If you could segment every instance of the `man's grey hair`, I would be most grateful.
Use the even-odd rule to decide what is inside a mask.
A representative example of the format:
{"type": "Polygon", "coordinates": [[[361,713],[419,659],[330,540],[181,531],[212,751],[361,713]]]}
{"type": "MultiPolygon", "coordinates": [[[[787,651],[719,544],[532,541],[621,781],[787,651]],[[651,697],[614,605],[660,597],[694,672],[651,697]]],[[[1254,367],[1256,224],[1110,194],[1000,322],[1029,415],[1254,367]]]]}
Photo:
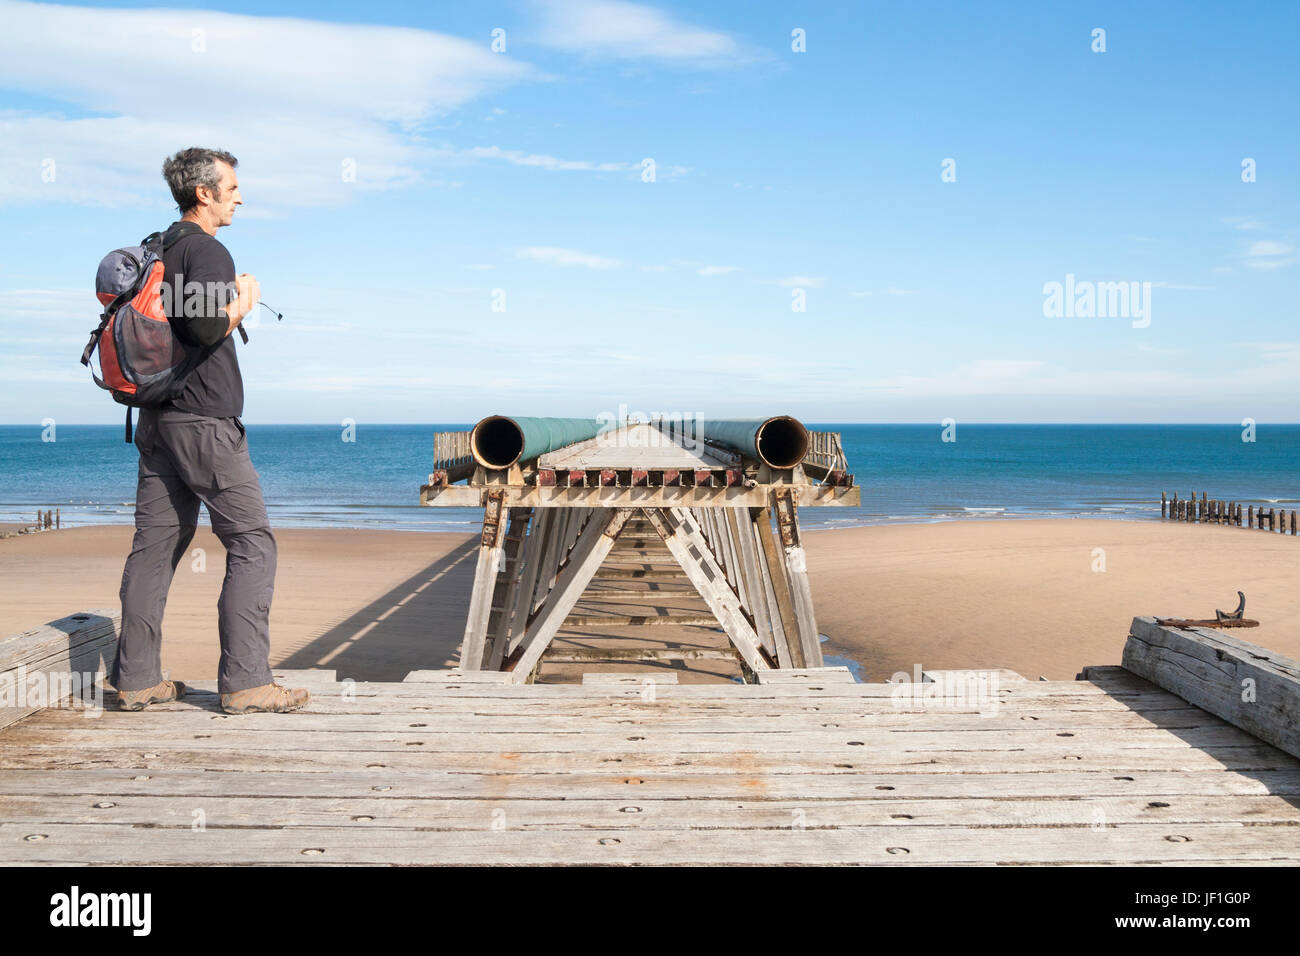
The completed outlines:
{"type": "Polygon", "coordinates": [[[222,175],[216,161],[224,162],[233,168],[238,166],[238,160],[230,153],[220,150],[194,147],[180,151],[163,162],[162,172],[182,215],[197,207],[198,201],[195,190],[200,186],[209,187],[217,201],[221,199],[219,184],[222,175]]]}

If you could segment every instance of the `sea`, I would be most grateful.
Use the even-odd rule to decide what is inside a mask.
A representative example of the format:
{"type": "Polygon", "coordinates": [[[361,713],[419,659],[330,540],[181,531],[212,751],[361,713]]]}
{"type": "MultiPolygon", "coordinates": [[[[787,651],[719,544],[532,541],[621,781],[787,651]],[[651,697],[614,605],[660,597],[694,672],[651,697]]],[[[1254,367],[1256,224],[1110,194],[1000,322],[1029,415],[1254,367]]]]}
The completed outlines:
{"type": "MultiPolygon", "coordinates": [[[[1159,519],[1161,491],[1269,506],[1300,508],[1300,425],[1065,425],[968,424],[955,426],[808,423],[810,428],[840,432],[850,469],[861,489],[861,507],[805,508],[799,514],[804,529],[985,519],[1068,518],[1159,519]]],[[[419,489],[431,470],[433,433],[470,427],[464,424],[356,425],[352,431],[330,425],[251,425],[247,425],[249,446],[274,526],[472,532],[482,518],[479,510],[418,506],[419,489]]],[[[59,509],[63,526],[133,523],[137,453],[123,441],[122,425],[0,425],[0,523],[32,523],[38,509],[59,509]]]]}

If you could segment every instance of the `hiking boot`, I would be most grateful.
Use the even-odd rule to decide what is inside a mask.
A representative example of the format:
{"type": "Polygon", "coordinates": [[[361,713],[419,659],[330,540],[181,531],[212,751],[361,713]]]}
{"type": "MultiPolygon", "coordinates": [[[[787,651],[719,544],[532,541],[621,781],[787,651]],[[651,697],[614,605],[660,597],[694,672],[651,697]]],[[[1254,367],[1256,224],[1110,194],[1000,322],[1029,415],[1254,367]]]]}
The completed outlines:
{"type": "Polygon", "coordinates": [[[120,709],[128,711],[141,711],[151,704],[169,702],[180,698],[186,692],[186,685],[178,681],[163,680],[155,686],[141,690],[133,691],[119,691],[119,703],[120,709]]]}
{"type": "Polygon", "coordinates": [[[289,689],[273,682],[268,684],[227,694],[221,694],[221,705],[224,711],[231,714],[239,714],[261,712],[287,712],[299,709],[307,703],[311,696],[306,689],[289,689]]]}

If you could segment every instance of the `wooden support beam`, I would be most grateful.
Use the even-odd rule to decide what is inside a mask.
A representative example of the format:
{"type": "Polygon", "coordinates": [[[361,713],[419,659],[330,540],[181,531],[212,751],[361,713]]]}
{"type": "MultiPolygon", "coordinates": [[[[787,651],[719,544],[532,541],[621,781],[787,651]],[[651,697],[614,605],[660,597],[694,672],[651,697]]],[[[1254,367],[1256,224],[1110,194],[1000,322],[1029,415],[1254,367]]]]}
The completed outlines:
{"type": "Polygon", "coordinates": [[[733,648],[705,648],[683,647],[661,648],[576,648],[566,647],[551,650],[546,656],[547,663],[575,663],[595,661],[650,661],[654,662],[712,660],[737,661],[737,656],[733,648]]]}
{"type": "Polygon", "coordinates": [[[761,558],[753,526],[753,518],[748,509],[727,509],[728,516],[733,526],[733,531],[738,553],[738,566],[744,586],[744,604],[754,625],[760,643],[771,658],[779,662],[765,583],[760,567],[761,558]]]}
{"type": "Polygon", "coordinates": [[[1300,757],[1300,662],[1218,630],[1202,628],[1181,629],[1157,625],[1152,617],[1135,617],[1132,622],[1122,661],[1124,668],[1293,756],[1300,757]]]}
{"type": "Polygon", "coordinates": [[[521,613],[520,591],[526,574],[527,552],[534,543],[528,533],[533,520],[534,509],[511,509],[509,526],[503,548],[503,561],[493,599],[493,608],[488,625],[489,644],[485,661],[485,670],[499,670],[510,640],[510,630],[515,616],[521,613]]]}
{"type": "MultiPolygon", "coordinates": [[[[720,482],[712,486],[712,471],[703,471],[707,481],[697,487],[688,483],[693,471],[680,471],[678,483],[646,488],[617,487],[615,471],[611,470],[607,479],[611,484],[603,485],[595,481],[596,471],[589,473],[587,487],[540,487],[533,485],[505,485],[508,506],[569,508],[584,507],[616,508],[625,507],[766,507],[773,485],[758,484],[726,487],[720,482]]],[[[807,485],[785,485],[797,495],[799,507],[824,506],[860,506],[862,490],[856,486],[807,485]]],[[[422,506],[480,508],[484,503],[485,488],[476,484],[441,486],[423,485],[421,491],[422,506]]]]}
{"type": "Polygon", "coordinates": [[[676,612],[678,613],[633,615],[609,614],[570,614],[563,622],[564,628],[581,627],[661,626],[702,626],[715,627],[718,622],[711,614],[676,612]]]}
{"type": "Polygon", "coordinates": [[[766,508],[750,509],[751,525],[756,551],[757,568],[763,583],[763,589],[767,606],[768,620],[776,650],[776,658],[781,669],[795,666],[786,636],[787,632],[786,619],[793,627],[793,614],[783,576],[779,576],[774,580],[772,572],[777,553],[774,542],[771,541],[771,556],[765,543],[764,530],[766,526],[768,540],[772,538],[766,508]]]}
{"type": "Polygon", "coordinates": [[[745,571],[742,564],[735,513],[737,509],[715,509],[718,523],[722,532],[728,560],[728,578],[747,613],[752,617],[752,598],[749,594],[745,571]]]}
{"type": "Polygon", "coordinates": [[[462,642],[459,667],[464,671],[476,671],[483,668],[488,626],[498,573],[501,568],[503,555],[502,545],[506,529],[506,510],[501,489],[490,489],[484,511],[484,518],[466,627],[462,642]]]}
{"type": "Polygon", "coordinates": [[[744,613],[736,594],[727,583],[721,569],[704,541],[694,517],[685,509],[647,509],[645,513],[660,536],[711,609],[745,664],[753,672],[768,670],[770,665],[761,651],[756,633],[744,613]]]}
{"type": "Polygon", "coordinates": [[[587,523],[557,581],[534,620],[530,622],[512,671],[512,684],[529,682],[540,659],[612,547],[634,509],[618,509],[600,513],[587,523]]]}
{"type": "Polygon", "coordinates": [[[6,689],[4,705],[0,707],[0,727],[8,726],[45,707],[57,707],[73,696],[90,709],[103,706],[103,674],[112,669],[120,626],[120,608],[85,611],[53,621],[39,627],[0,639],[0,686],[6,689]]]}
{"type": "Polygon", "coordinates": [[[798,525],[795,496],[787,491],[777,490],[773,496],[773,507],[784,553],[786,576],[789,583],[791,596],[805,667],[821,667],[823,663],[819,635],[815,619],[811,590],[806,571],[806,558],[798,525]]]}

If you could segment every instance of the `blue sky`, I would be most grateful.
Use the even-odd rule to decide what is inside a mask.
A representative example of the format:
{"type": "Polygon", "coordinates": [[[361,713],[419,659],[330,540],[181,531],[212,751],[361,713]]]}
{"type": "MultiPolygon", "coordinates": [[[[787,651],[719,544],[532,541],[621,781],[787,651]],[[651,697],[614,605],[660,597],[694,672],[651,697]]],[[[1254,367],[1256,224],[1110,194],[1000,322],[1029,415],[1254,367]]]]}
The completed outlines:
{"type": "Polygon", "coordinates": [[[1295,50],[1300,4],[1118,3],[633,4],[620,2],[179,4],[160,10],[117,4],[61,6],[0,2],[0,421],[119,422],[120,411],[76,362],[97,313],[92,282],[98,258],[175,218],[159,169],[164,155],[187,145],[215,145],[236,153],[245,205],[219,237],[286,319],[258,323],[242,353],[248,422],[467,422],[491,413],[587,416],[618,409],[734,415],[791,413],[813,422],[1077,422],[1296,421],[1300,382],[1300,87],[1295,50]],[[1045,316],[1045,284],[1075,281],[1150,283],[1149,319],[1045,316]],[[1242,160],[1255,160],[1255,182],[1242,182],[1242,160]],[[806,52],[792,50],[793,30],[804,30],[806,52]],[[492,52],[495,29],[504,30],[505,52],[492,52]]]}

